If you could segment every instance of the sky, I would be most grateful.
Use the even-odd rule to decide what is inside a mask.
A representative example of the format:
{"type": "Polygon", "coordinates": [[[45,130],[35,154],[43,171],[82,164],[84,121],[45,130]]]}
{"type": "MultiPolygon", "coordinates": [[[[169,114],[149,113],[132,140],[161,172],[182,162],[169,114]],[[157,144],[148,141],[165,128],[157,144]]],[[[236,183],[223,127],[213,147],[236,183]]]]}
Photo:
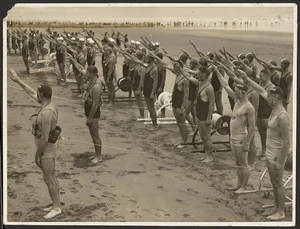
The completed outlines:
{"type": "Polygon", "coordinates": [[[130,20],[135,21],[143,19],[148,19],[150,20],[161,19],[188,18],[192,20],[215,18],[229,19],[236,18],[260,18],[264,17],[271,18],[276,18],[279,16],[282,18],[294,18],[294,13],[293,4],[284,5],[274,4],[258,4],[254,5],[248,4],[225,4],[216,6],[216,4],[155,4],[157,5],[149,4],[79,4],[48,4],[16,4],[8,13],[8,20],[17,20],[26,21],[30,20],[53,21],[92,22],[109,21],[119,21],[130,20]]]}

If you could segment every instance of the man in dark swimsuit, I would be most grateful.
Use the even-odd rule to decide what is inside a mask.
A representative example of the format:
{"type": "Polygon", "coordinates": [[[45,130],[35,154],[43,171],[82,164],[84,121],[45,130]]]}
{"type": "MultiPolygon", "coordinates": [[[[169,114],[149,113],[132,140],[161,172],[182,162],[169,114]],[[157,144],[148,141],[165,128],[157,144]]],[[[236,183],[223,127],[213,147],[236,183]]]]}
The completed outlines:
{"type": "Polygon", "coordinates": [[[93,46],[95,43],[93,39],[88,37],[87,42],[88,45],[86,58],[87,66],[91,66],[91,65],[95,66],[96,50],[93,46]]]}
{"type": "MultiPolygon", "coordinates": [[[[196,101],[197,87],[198,86],[190,82],[189,85],[189,95],[185,110],[186,114],[186,120],[188,121],[192,128],[193,132],[197,130],[196,125],[196,113],[194,108],[194,104],[196,101]],[[190,115],[191,113],[191,117],[190,115]]],[[[190,69],[194,71],[198,71],[198,64],[199,64],[198,60],[193,58],[194,59],[191,59],[189,63],[190,67],[190,69]]]]}
{"type": "Polygon", "coordinates": [[[275,69],[280,71],[281,72],[280,83],[279,81],[279,86],[282,90],[284,94],[283,99],[283,105],[286,111],[289,103],[289,100],[292,88],[292,84],[293,76],[291,72],[289,71],[290,61],[286,58],[281,61],[280,68],[275,68],[274,66],[275,69]]]}
{"type": "Polygon", "coordinates": [[[28,77],[30,72],[29,57],[29,48],[28,39],[26,35],[23,35],[22,40],[23,43],[22,48],[22,56],[24,63],[26,67],[26,70],[28,77]]]}
{"type": "MultiPolygon", "coordinates": [[[[215,103],[217,112],[222,115],[223,113],[222,95],[222,89],[223,89],[219,81],[217,75],[216,77],[216,73],[213,72],[211,78],[211,83],[214,89],[215,99],[215,103]]],[[[212,61],[215,59],[215,56],[213,52],[208,52],[207,55],[212,61]]],[[[220,69],[220,73],[224,76],[224,70],[222,69],[220,69]]]]}
{"type": "MultiPolygon", "coordinates": [[[[160,94],[164,91],[166,76],[166,68],[163,64],[158,62],[157,64],[158,72],[158,76],[157,93],[157,98],[158,98],[160,94]]],[[[156,54],[159,58],[163,59],[163,54],[161,52],[157,52],[156,54]]],[[[164,108],[162,109],[161,110],[161,117],[165,117],[165,108],[164,108]]]]}
{"type": "Polygon", "coordinates": [[[206,156],[202,158],[202,162],[211,162],[213,159],[212,154],[212,150],[213,144],[211,138],[211,121],[214,108],[215,104],[214,91],[209,79],[210,72],[207,68],[208,64],[205,58],[201,57],[199,60],[199,80],[191,76],[185,71],[181,67],[181,72],[190,82],[198,86],[197,101],[196,108],[197,124],[202,140],[206,156]]]}
{"type": "Polygon", "coordinates": [[[66,81],[65,66],[66,48],[62,45],[59,43],[64,41],[64,38],[62,37],[58,37],[57,40],[58,41],[56,47],[56,59],[60,72],[60,77],[62,78],[58,79],[58,81],[59,85],[64,86],[66,85],[66,81]]]}
{"type": "Polygon", "coordinates": [[[157,116],[154,105],[155,101],[155,97],[157,88],[158,74],[158,70],[154,61],[154,57],[150,54],[148,54],[145,58],[145,63],[148,64],[146,68],[144,82],[143,94],[147,105],[148,111],[149,111],[153,126],[154,127],[150,129],[152,130],[158,130],[157,117],[157,116]]]}
{"type": "Polygon", "coordinates": [[[104,75],[105,82],[108,89],[108,96],[110,104],[110,105],[114,105],[115,99],[115,93],[114,84],[115,84],[117,80],[116,79],[115,64],[116,66],[116,58],[111,47],[106,47],[105,50],[105,61],[104,68],[106,68],[106,72],[105,70],[106,75],[104,75]]]}
{"type": "MultiPolygon", "coordinates": [[[[135,64],[133,71],[132,82],[132,89],[134,93],[135,98],[137,107],[138,107],[140,115],[140,118],[144,118],[144,113],[143,94],[144,80],[145,74],[145,70],[146,70],[145,66],[143,66],[139,64],[135,64]]],[[[144,55],[141,51],[137,51],[135,54],[135,55],[138,59],[142,61],[144,57],[144,55]]]]}
{"type": "Polygon", "coordinates": [[[83,96],[84,102],[85,100],[84,107],[85,114],[87,118],[86,125],[88,126],[92,140],[93,140],[95,150],[95,154],[89,158],[93,161],[90,161],[95,164],[102,161],[102,142],[99,135],[99,120],[101,112],[100,113],[100,108],[102,104],[102,98],[101,98],[103,91],[101,82],[98,76],[98,69],[94,66],[90,66],[86,69],[80,64],[69,54],[67,55],[70,60],[75,66],[80,73],[88,80],[88,84],[85,92],[83,96]]]}
{"type": "MultiPolygon", "coordinates": [[[[257,125],[261,140],[261,153],[257,155],[257,156],[261,158],[265,157],[266,147],[266,138],[267,134],[268,120],[272,110],[267,101],[260,95],[259,96],[259,103],[257,115],[257,125]]],[[[270,71],[266,69],[263,69],[260,73],[260,84],[268,93],[270,89],[271,89],[275,87],[275,86],[270,80],[270,71]]]]}

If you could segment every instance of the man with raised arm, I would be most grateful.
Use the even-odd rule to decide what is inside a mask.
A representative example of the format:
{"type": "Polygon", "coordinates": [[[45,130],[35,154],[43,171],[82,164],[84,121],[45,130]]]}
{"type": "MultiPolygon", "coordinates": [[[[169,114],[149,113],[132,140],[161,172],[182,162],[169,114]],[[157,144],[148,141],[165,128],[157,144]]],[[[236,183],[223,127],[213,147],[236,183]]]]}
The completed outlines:
{"type": "Polygon", "coordinates": [[[186,123],[186,112],[185,110],[188,102],[189,94],[189,82],[182,74],[180,70],[183,66],[183,62],[180,60],[175,61],[172,68],[168,66],[169,65],[156,55],[155,55],[150,52],[158,62],[162,64],[169,70],[176,75],[176,77],[172,94],[172,107],[173,113],[179,128],[181,138],[181,142],[179,144],[175,144],[176,148],[180,149],[186,147],[185,143],[187,142],[188,134],[188,129],[186,123]]]}
{"type": "Polygon", "coordinates": [[[60,79],[58,79],[58,81],[59,85],[64,86],[66,85],[66,79],[65,68],[66,60],[65,62],[66,54],[66,48],[61,44],[64,40],[64,38],[62,37],[58,37],[57,40],[58,42],[56,44],[56,59],[60,72],[60,79]]]}
{"type": "Polygon", "coordinates": [[[10,69],[10,74],[11,79],[20,85],[25,91],[29,95],[39,103],[42,105],[41,109],[38,114],[36,120],[32,126],[32,133],[35,137],[36,150],[35,155],[35,161],[38,167],[42,169],[43,178],[48,188],[49,193],[52,201],[52,206],[43,210],[50,212],[43,217],[49,219],[53,218],[58,215],[62,213],[60,202],[59,184],[55,175],[55,159],[57,150],[57,146],[56,142],[60,134],[60,133],[55,132],[57,126],[58,118],[58,111],[56,105],[51,101],[52,93],[52,88],[48,85],[40,85],[36,91],[26,84],[19,78],[14,70],[10,69]]]}
{"type": "MultiPolygon", "coordinates": [[[[158,75],[157,93],[156,94],[157,98],[158,98],[160,94],[164,91],[166,76],[166,66],[159,62],[157,62],[158,74],[158,75]]],[[[163,54],[161,52],[157,52],[156,55],[161,59],[163,59],[163,54]]],[[[162,108],[161,111],[161,117],[165,117],[165,108],[162,108]]]]}
{"type": "Polygon", "coordinates": [[[137,51],[134,55],[137,59],[137,60],[131,55],[127,52],[122,50],[119,52],[125,56],[125,58],[130,58],[133,64],[134,63],[135,63],[133,67],[133,73],[131,81],[132,81],[132,89],[134,93],[136,104],[138,107],[140,115],[140,118],[144,118],[144,113],[143,94],[144,81],[146,66],[142,64],[142,61],[144,57],[144,55],[141,51],[137,51]],[[136,62],[138,60],[141,62],[136,62]]]}
{"type": "Polygon", "coordinates": [[[285,58],[281,61],[280,66],[281,67],[271,67],[281,72],[281,78],[280,76],[279,86],[283,92],[284,93],[283,100],[282,100],[284,108],[287,110],[288,104],[289,104],[289,100],[292,88],[293,75],[292,74],[289,69],[290,63],[290,61],[286,58],[285,58]]]}
{"type": "Polygon", "coordinates": [[[22,38],[22,44],[23,42],[21,53],[22,53],[22,57],[26,68],[26,72],[29,77],[30,70],[29,59],[29,46],[28,39],[26,35],[23,35],[22,38]]]}
{"type": "Polygon", "coordinates": [[[102,157],[101,153],[102,149],[102,143],[99,134],[99,126],[98,126],[100,115],[100,107],[102,104],[102,98],[101,98],[103,91],[101,82],[98,76],[98,69],[94,66],[90,66],[85,70],[83,66],[76,61],[70,54],[66,54],[70,60],[75,66],[80,73],[84,76],[88,82],[87,87],[83,96],[84,102],[85,100],[84,107],[84,111],[87,118],[86,123],[89,129],[91,137],[93,141],[95,150],[95,155],[91,157],[92,161],[91,162],[95,164],[102,161],[102,157]]]}
{"type": "Polygon", "coordinates": [[[145,72],[144,80],[143,93],[147,107],[149,111],[153,126],[154,127],[150,130],[158,130],[157,117],[157,116],[154,105],[157,88],[158,76],[158,70],[154,61],[154,57],[150,54],[148,54],[145,58],[145,62],[147,65],[145,72]]]}
{"type": "Polygon", "coordinates": [[[285,218],[285,213],[284,209],[285,201],[285,189],[282,181],[284,169],[284,165],[286,161],[289,151],[290,144],[289,135],[290,135],[289,130],[289,116],[287,112],[283,106],[284,93],[281,88],[277,87],[270,89],[269,92],[265,90],[259,85],[250,79],[247,75],[243,73],[242,75],[243,79],[253,87],[269,104],[272,108],[272,111],[268,120],[268,124],[266,146],[266,166],[267,166],[273,188],[274,198],[274,208],[265,211],[262,215],[267,216],[266,219],[274,221],[275,220],[280,220],[285,218]]]}
{"type": "Polygon", "coordinates": [[[237,84],[234,89],[234,91],[230,88],[226,81],[214,65],[213,70],[217,75],[219,80],[223,87],[230,96],[235,99],[235,103],[230,124],[230,141],[232,154],[234,158],[237,168],[237,183],[235,187],[228,189],[233,191],[238,194],[241,193],[247,189],[248,182],[250,173],[248,165],[248,155],[250,142],[253,138],[254,134],[255,120],[255,110],[253,106],[249,101],[247,95],[248,87],[245,85],[237,84]]]}
{"type": "MultiPolygon", "coordinates": [[[[257,119],[257,115],[259,103],[259,96],[258,94],[252,87],[248,86],[247,96],[248,100],[253,106],[255,110],[255,122],[257,119]]],[[[241,85],[245,85],[244,81],[240,78],[241,76],[240,72],[237,69],[233,71],[229,68],[219,62],[217,62],[225,71],[228,76],[234,81],[235,85],[239,84],[241,85]]],[[[248,155],[248,165],[250,170],[253,170],[254,168],[255,159],[257,154],[257,152],[254,135],[250,142],[249,150],[248,155]]],[[[234,90],[234,86],[230,89],[234,90]]]]}
{"type": "Polygon", "coordinates": [[[192,83],[198,86],[196,109],[197,124],[203,144],[206,156],[202,160],[202,162],[211,162],[213,159],[212,154],[212,150],[213,144],[211,138],[211,122],[215,104],[214,91],[209,79],[210,72],[204,67],[208,65],[206,60],[203,56],[199,60],[200,66],[199,70],[203,73],[199,75],[199,80],[194,78],[181,68],[180,70],[183,75],[192,83]]]}

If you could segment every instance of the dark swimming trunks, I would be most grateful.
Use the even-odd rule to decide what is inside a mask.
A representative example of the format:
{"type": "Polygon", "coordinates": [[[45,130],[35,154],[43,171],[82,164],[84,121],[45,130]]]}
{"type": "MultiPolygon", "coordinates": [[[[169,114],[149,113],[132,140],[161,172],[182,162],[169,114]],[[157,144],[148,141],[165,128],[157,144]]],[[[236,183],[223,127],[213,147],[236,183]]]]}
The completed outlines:
{"type": "Polygon", "coordinates": [[[146,72],[144,80],[144,86],[143,95],[146,97],[150,97],[153,87],[154,80],[152,79],[150,74],[153,69],[155,66],[150,70],[151,71],[146,72]]]}
{"type": "Polygon", "coordinates": [[[199,120],[200,121],[206,121],[208,115],[209,109],[209,101],[206,102],[202,100],[200,94],[209,84],[205,85],[207,86],[204,86],[198,94],[197,98],[196,111],[196,116],[199,120]]]}
{"type": "Polygon", "coordinates": [[[175,108],[181,108],[183,101],[184,95],[184,91],[180,91],[178,88],[178,85],[179,83],[183,78],[178,81],[178,82],[174,84],[174,87],[172,95],[172,107],[175,108]]]}

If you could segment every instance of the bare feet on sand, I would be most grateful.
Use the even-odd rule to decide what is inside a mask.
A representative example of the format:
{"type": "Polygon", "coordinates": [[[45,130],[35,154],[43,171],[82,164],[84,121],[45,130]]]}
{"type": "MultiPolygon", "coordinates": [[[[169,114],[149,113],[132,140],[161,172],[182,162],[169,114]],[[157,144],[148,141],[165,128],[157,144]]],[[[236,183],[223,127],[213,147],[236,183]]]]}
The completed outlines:
{"type": "Polygon", "coordinates": [[[267,220],[274,221],[280,220],[285,218],[285,213],[283,212],[284,213],[280,213],[276,212],[276,213],[266,217],[267,220]]]}
{"type": "Polygon", "coordinates": [[[235,191],[241,188],[239,187],[241,186],[236,186],[232,187],[226,188],[227,191],[235,191]]]}
{"type": "Polygon", "coordinates": [[[213,158],[211,157],[206,157],[205,159],[200,162],[208,163],[213,161],[213,158]]]}
{"type": "Polygon", "coordinates": [[[43,211],[48,212],[50,212],[53,208],[52,204],[51,206],[44,208],[43,211]]]}
{"type": "Polygon", "coordinates": [[[261,215],[264,216],[269,216],[276,213],[277,210],[276,207],[273,207],[273,208],[265,210],[261,215]]]}
{"type": "Polygon", "coordinates": [[[241,188],[243,187],[239,188],[238,190],[234,191],[234,193],[238,194],[242,194],[245,190],[246,192],[246,188],[241,188]]]}
{"type": "Polygon", "coordinates": [[[61,214],[62,212],[61,208],[52,208],[50,212],[46,215],[43,217],[46,219],[50,219],[55,217],[56,216],[61,214]]]}

